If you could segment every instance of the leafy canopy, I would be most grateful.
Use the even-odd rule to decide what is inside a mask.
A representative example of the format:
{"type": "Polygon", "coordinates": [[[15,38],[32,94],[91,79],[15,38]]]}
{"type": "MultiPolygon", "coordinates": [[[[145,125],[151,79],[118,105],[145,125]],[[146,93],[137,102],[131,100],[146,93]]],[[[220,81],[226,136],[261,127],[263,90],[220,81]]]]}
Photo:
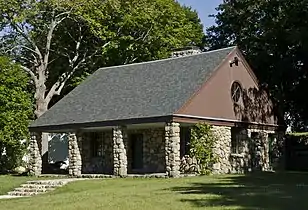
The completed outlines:
{"type": "Polygon", "coordinates": [[[19,66],[12,63],[8,58],[0,57],[0,158],[0,167],[3,171],[5,168],[10,169],[18,164],[24,148],[24,146],[20,141],[28,138],[28,128],[29,120],[32,115],[32,103],[30,94],[28,93],[27,86],[29,78],[25,73],[21,71],[19,66]],[[2,155],[5,150],[7,154],[6,157],[2,155]]]}
{"type": "Polygon", "coordinates": [[[58,95],[67,93],[84,78],[100,67],[109,66],[154,60],[169,57],[171,52],[175,48],[182,47],[193,44],[202,47],[204,43],[203,27],[197,13],[173,0],[50,0],[42,1],[30,0],[26,1],[18,0],[0,0],[0,30],[7,32],[0,43],[0,50],[6,54],[10,54],[14,59],[23,65],[28,72],[33,71],[31,79],[39,81],[35,83],[36,95],[35,101],[37,117],[46,111],[51,99],[59,99],[58,95]],[[62,91],[63,86],[67,88],[62,91]]]}

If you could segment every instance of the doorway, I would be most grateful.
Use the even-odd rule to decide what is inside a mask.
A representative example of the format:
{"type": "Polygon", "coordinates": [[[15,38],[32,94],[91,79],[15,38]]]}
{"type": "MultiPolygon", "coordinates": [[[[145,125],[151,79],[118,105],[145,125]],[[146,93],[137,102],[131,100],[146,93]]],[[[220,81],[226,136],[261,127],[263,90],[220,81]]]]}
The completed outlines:
{"type": "Polygon", "coordinates": [[[143,135],[141,134],[131,134],[130,137],[131,146],[132,164],[132,170],[139,170],[143,169],[143,143],[144,145],[143,139],[143,135]]]}

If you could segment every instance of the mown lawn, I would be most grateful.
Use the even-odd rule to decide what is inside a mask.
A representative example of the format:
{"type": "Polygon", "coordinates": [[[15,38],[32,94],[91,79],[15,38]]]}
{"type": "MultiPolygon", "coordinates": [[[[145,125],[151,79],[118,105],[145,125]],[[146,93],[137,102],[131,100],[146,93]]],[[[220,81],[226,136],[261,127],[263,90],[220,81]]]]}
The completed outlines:
{"type": "MultiPolygon", "coordinates": [[[[30,177],[20,176],[0,176],[0,195],[6,194],[6,193],[24,183],[27,181],[34,179],[30,177]]],[[[0,207],[1,209],[1,205],[0,207]]]]}
{"type": "Polygon", "coordinates": [[[293,173],[281,174],[264,173],[244,176],[238,175],[213,176],[205,177],[196,177],[177,179],[134,179],[130,178],[124,179],[107,179],[80,181],[72,183],[51,193],[30,198],[23,198],[11,200],[0,200],[0,209],[26,209],[37,210],[41,209],[52,210],[59,209],[63,210],[90,209],[126,209],[149,210],[174,209],[178,210],[183,209],[205,209],[209,210],[228,209],[266,209],[270,210],[293,209],[299,210],[308,209],[308,174],[299,174],[293,173]]]}

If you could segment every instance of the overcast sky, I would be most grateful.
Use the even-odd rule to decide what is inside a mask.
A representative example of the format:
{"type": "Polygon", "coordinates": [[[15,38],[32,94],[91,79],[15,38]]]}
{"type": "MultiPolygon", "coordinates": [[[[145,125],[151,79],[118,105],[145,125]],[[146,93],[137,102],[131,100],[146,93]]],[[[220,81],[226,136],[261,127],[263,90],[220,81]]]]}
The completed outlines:
{"type": "Polygon", "coordinates": [[[216,10],[214,9],[224,0],[178,0],[179,2],[188,6],[191,6],[192,8],[197,10],[202,21],[204,25],[204,27],[208,27],[214,24],[214,19],[212,18],[207,17],[212,14],[216,14],[216,10]]]}

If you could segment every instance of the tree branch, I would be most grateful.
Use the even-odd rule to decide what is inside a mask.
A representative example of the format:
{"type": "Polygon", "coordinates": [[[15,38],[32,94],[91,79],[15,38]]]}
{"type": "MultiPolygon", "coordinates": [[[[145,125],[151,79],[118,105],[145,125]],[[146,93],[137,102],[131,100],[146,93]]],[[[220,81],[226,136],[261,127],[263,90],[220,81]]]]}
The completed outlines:
{"type": "Polygon", "coordinates": [[[64,87],[66,83],[73,75],[76,71],[78,69],[82,66],[87,59],[91,59],[98,51],[95,51],[94,53],[88,56],[87,57],[87,52],[85,52],[82,59],[75,65],[74,64],[76,63],[70,63],[71,68],[72,67],[71,71],[63,73],[59,78],[57,82],[55,83],[54,84],[48,93],[45,100],[46,100],[47,103],[49,103],[51,99],[54,95],[60,95],[62,90],[64,87]]]}
{"type": "Polygon", "coordinates": [[[29,44],[31,44],[34,49],[34,51],[32,48],[32,51],[36,53],[39,57],[40,60],[43,60],[43,57],[38,47],[32,39],[26,34],[24,32],[18,25],[14,23],[9,19],[10,22],[12,27],[23,37],[24,37],[29,44]]]}
{"type": "Polygon", "coordinates": [[[36,75],[33,73],[35,72],[33,72],[28,68],[24,66],[21,66],[22,69],[28,73],[31,77],[35,84],[37,84],[37,80],[38,82],[36,75]]]}
{"type": "Polygon", "coordinates": [[[45,70],[47,67],[49,58],[51,43],[52,38],[54,30],[56,26],[56,21],[53,20],[50,25],[50,28],[48,32],[47,37],[45,49],[44,62],[45,70]]]}

